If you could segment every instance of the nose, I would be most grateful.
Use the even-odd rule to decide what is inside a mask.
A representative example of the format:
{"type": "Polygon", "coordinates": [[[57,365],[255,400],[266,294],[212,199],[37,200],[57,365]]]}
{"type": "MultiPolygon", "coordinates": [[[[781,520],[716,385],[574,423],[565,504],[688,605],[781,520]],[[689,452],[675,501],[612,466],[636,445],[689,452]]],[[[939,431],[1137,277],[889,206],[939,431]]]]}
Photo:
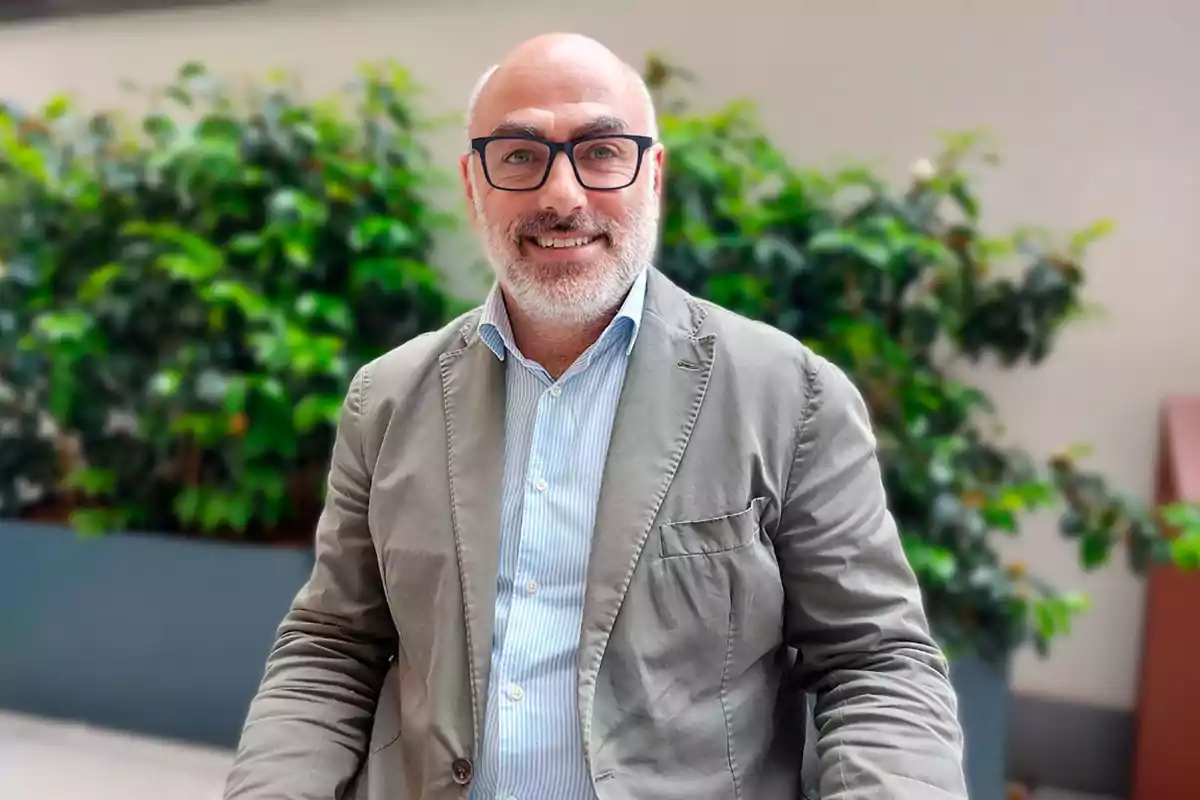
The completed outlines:
{"type": "Polygon", "coordinates": [[[539,203],[542,209],[556,212],[562,218],[582,209],[586,202],[586,191],[579,183],[570,162],[565,153],[559,153],[552,166],[549,174],[539,193],[539,203]]]}

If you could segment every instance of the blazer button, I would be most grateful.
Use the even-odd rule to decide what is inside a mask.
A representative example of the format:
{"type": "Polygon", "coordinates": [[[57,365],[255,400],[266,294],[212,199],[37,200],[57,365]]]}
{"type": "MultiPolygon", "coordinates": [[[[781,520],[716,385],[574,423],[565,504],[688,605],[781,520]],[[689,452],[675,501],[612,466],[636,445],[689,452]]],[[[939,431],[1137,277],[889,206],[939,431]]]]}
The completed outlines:
{"type": "Polygon", "coordinates": [[[460,785],[466,785],[472,780],[473,774],[473,766],[470,760],[463,758],[459,758],[454,761],[452,765],[453,780],[460,785]]]}

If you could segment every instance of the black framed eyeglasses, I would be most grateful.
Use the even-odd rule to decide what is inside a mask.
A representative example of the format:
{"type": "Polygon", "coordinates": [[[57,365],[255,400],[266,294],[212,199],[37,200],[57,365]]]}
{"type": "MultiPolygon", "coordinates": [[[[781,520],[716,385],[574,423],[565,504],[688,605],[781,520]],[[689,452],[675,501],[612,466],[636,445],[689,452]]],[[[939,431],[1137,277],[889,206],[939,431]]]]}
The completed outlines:
{"type": "Polygon", "coordinates": [[[606,191],[620,190],[633,184],[637,179],[645,152],[655,143],[653,137],[624,134],[602,134],[583,137],[563,142],[552,141],[538,137],[518,135],[502,135],[475,138],[471,140],[472,150],[479,154],[485,177],[493,188],[505,191],[532,191],[541,188],[547,179],[555,159],[560,152],[566,155],[580,185],[589,190],[606,191]]]}

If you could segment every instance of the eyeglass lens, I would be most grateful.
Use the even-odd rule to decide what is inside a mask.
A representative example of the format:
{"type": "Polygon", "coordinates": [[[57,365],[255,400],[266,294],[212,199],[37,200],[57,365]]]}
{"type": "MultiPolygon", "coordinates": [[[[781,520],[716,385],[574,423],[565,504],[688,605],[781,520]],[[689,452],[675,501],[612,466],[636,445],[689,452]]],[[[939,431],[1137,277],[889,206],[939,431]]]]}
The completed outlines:
{"type": "MultiPolygon", "coordinates": [[[[636,175],[639,161],[639,148],[637,142],[619,137],[585,140],[573,146],[573,155],[580,182],[587,188],[600,189],[620,188],[630,184],[636,175]]],[[[514,190],[533,188],[542,182],[547,173],[551,154],[550,148],[542,142],[519,139],[499,139],[487,143],[483,154],[489,178],[499,188],[514,190]]]]}

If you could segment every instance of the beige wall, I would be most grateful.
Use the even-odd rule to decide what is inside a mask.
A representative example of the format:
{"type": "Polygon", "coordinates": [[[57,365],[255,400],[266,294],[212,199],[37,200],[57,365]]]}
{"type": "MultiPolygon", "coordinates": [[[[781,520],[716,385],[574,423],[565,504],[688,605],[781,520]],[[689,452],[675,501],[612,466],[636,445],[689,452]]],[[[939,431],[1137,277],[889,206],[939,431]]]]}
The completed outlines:
{"type": "MultiPolygon", "coordinates": [[[[379,2],[280,0],[264,8],[97,19],[0,29],[0,97],[35,102],[58,90],[73,90],[92,103],[119,102],[118,77],[155,80],[186,59],[200,58],[222,73],[242,73],[280,66],[302,70],[309,88],[324,91],[338,86],[359,60],[391,56],[410,66],[429,89],[432,110],[458,110],[479,73],[520,38],[549,29],[577,30],[598,36],[636,64],[649,49],[662,49],[700,74],[707,99],[717,101],[744,94],[760,99],[770,129],[795,156],[816,163],[843,156],[872,157],[895,172],[931,147],[936,132],[988,124],[1002,141],[1007,166],[987,179],[985,195],[993,223],[1070,226],[1113,215],[1121,227],[1091,263],[1092,298],[1108,308],[1108,319],[1071,332],[1050,365],[1036,372],[1005,374],[983,369],[979,379],[994,392],[1015,438],[1041,452],[1075,440],[1095,443],[1094,463],[1135,493],[1149,493],[1157,404],[1167,392],[1200,392],[1200,270],[1194,236],[1200,209],[1200,47],[1200,5],[1190,0],[1011,0],[989,3],[960,0],[791,0],[655,0],[568,4],[414,0],[379,2]]],[[[1123,569],[1085,579],[1049,527],[1032,527],[1011,551],[1056,582],[1093,592],[1095,608],[1049,660],[1022,657],[1015,680],[1020,689],[1122,709],[1135,703],[1142,589],[1123,569]]],[[[460,143],[448,135],[436,148],[448,167],[460,143]]]]}

